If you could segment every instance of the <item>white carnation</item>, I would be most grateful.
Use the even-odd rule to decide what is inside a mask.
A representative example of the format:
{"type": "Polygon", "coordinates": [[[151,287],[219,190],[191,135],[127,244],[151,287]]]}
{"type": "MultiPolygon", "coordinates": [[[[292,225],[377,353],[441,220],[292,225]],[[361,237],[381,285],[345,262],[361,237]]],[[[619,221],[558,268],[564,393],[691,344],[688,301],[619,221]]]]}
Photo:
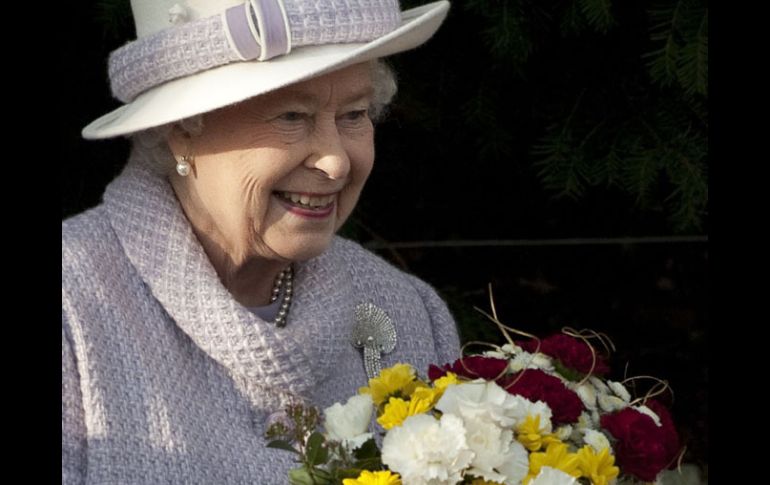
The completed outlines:
{"type": "Polygon", "coordinates": [[[359,447],[366,441],[372,437],[372,433],[366,432],[370,423],[373,406],[371,395],[367,394],[359,394],[348,399],[345,405],[336,403],[324,410],[325,419],[324,424],[327,439],[334,441],[342,442],[348,449],[353,450],[359,447]]]}
{"type": "Polygon", "coordinates": [[[506,485],[519,485],[529,472],[529,453],[523,445],[519,442],[514,440],[510,446],[509,452],[506,457],[505,462],[497,470],[507,478],[502,482],[506,485]]]}
{"type": "Polygon", "coordinates": [[[488,481],[509,484],[518,484],[526,476],[528,468],[528,454],[525,448],[513,439],[513,432],[508,429],[504,429],[492,422],[481,420],[465,420],[464,424],[468,446],[475,455],[468,473],[474,476],[483,478],[488,481]]]}
{"type": "Polygon", "coordinates": [[[578,483],[574,477],[560,470],[547,466],[542,466],[539,474],[533,480],[529,482],[529,485],[572,485],[578,483]]]}
{"type": "Polygon", "coordinates": [[[471,462],[475,454],[467,447],[466,432],[461,419],[450,414],[444,414],[439,421],[430,415],[421,414],[408,417],[401,426],[390,429],[384,438],[382,449],[382,461],[393,471],[401,475],[403,483],[413,485],[453,485],[462,480],[464,470],[471,462]]]}
{"type": "MultiPolygon", "coordinates": [[[[533,403],[525,398],[511,395],[494,382],[488,382],[481,380],[477,380],[448,387],[438,402],[435,407],[442,412],[453,414],[460,417],[464,420],[479,419],[493,422],[503,427],[511,427],[526,416],[532,407],[533,403]]],[[[535,409],[545,414],[541,407],[535,409]]]]}
{"type": "Polygon", "coordinates": [[[586,429],[582,431],[584,434],[583,439],[584,443],[585,443],[592,447],[594,451],[598,454],[604,449],[609,449],[610,453],[612,453],[611,445],[607,437],[601,432],[594,430],[586,429]]]}

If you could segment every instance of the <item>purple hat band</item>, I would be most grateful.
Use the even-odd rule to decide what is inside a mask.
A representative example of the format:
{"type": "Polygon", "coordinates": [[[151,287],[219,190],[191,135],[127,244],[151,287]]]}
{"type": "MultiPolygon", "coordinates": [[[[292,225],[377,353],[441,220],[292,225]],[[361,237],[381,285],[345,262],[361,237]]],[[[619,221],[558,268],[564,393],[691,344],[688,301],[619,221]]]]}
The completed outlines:
{"type": "Polygon", "coordinates": [[[266,60],[279,55],[288,54],[291,49],[290,33],[288,29],[288,24],[283,7],[279,0],[252,0],[248,3],[230,8],[225,12],[225,21],[232,40],[241,57],[245,60],[266,60]]]}
{"type": "Polygon", "coordinates": [[[289,53],[293,47],[324,44],[366,42],[376,39],[396,29],[402,23],[398,0],[247,0],[242,4],[229,8],[223,13],[172,27],[129,43],[113,52],[109,60],[109,74],[113,96],[127,104],[141,93],[162,83],[233,62],[262,61],[289,53]]]}

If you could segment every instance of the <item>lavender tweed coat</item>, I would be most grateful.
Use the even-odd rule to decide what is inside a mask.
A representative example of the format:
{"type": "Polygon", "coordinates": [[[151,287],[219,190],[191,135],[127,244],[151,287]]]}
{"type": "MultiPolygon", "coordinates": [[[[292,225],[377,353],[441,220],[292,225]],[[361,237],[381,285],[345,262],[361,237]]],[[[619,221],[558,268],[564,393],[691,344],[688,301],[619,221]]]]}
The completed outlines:
{"type": "Polygon", "coordinates": [[[189,225],[167,181],[153,174],[142,161],[133,156],[123,173],[108,186],[101,205],[62,223],[62,482],[98,484],[284,484],[291,461],[290,453],[264,448],[265,423],[288,402],[301,398],[322,408],[346,399],[367,382],[361,355],[348,342],[358,303],[371,302],[388,312],[398,331],[396,350],[383,357],[383,366],[409,361],[424,375],[429,364],[449,362],[459,355],[458,333],[445,305],[428,284],[402,272],[352,242],[337,237],[325,254],[297,266],[294,299],[286,328],[276,328],[239,305],[223,287],[189,225]]]}

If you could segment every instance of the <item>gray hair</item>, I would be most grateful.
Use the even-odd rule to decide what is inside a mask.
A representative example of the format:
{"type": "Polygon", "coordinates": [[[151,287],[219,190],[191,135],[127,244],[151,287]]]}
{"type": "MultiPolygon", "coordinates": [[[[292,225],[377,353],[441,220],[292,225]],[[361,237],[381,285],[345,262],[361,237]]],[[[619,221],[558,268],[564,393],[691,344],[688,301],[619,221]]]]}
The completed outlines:
{"type": "MultiPolygon", "coordinates": [[[[199,135],[203,129],[203,115],[196,115],[185,119],[135,133],[130,136],[134,154],[150,162],[151,167],[160,175],[168,175],[175,165],[174,158],[166,140],[172,129],[176,127],[193,136],[199,135]]],[[[394,70],[382,58],[370,61],[371,72],[374,91],[372,102],[369,108],[369,116],[375,124],[384,118],[387,111],[388,106],[397,92],[397,79],[394,70]]]]}

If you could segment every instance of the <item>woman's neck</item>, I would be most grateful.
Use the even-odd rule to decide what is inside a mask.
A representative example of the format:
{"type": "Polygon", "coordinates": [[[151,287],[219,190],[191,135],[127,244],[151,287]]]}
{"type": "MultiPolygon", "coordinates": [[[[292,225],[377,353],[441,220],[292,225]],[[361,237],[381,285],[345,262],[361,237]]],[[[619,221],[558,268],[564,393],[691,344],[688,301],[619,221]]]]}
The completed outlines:
{"type": "Polygon", "coordinates": [[[193,218],[186,208],[190,205],[190,195],[185,186],[172,180],[172,186],[192,228],[222,283],[233,296],[241,305],[249,307],[263,306],[269,304],[276,277],[291,263],[283,260],[259,257],[252,255],[244,248],[233,248],[222,235],[213,221],[204,217],[193,218]]]}
{"type": "Polygon", "coordinates": [[[195,231],[205,251],[221,282],[240,304],[247,307],[263,306],[269,304],[274,284],[280,272],[288,266],[289,262],[256,257],[233,258],[233,253],[223,250],[221,246],[204,234],[199,234],[195,231]]]}

